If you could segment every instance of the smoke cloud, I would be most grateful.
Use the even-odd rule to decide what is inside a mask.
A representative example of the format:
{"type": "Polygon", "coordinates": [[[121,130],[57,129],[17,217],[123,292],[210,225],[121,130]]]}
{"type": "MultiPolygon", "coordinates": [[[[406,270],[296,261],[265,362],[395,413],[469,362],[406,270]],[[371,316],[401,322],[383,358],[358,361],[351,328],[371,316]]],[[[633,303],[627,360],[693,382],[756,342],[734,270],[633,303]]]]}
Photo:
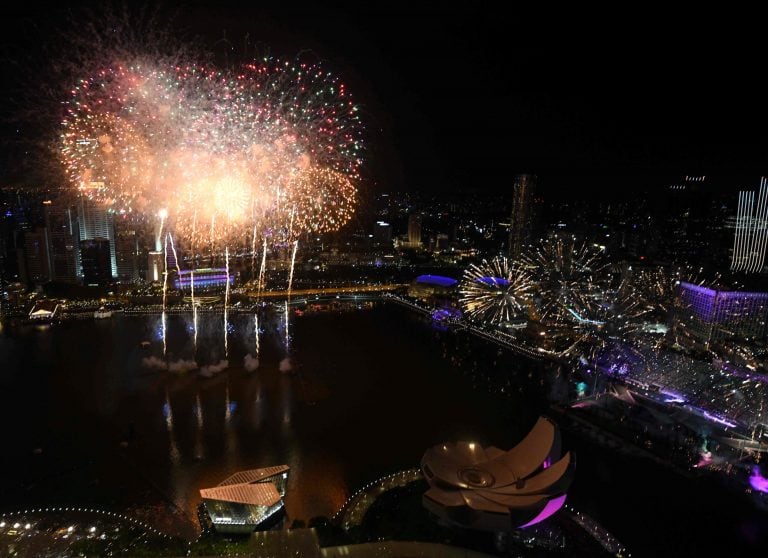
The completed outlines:
{"type": "Polygon", "coordinates": [[[222,360],[215,364],[205,365],[200,368],[200,375],[209,378],[223,371],[229,367],[229,363],[228,360],[222,360]]]}
{"type": "Polygon", "coordinates": [[[291,371],[292,369],[292,364],[289,357],[285,357],[285,358],[281,360],[279,364],[279,368],[280,372],[286,373],[291,371]]]}
{"type": "Polygon", "coordinates": [[[179,359],[179,360],[168,364],[168,371],[174,372],[181,373],[197,369],[198,365],[196,361],[190,359],[190,360],[179,359]]]}
{"type": "Polygon", "coordinates": [[[259,359],[247,353],[244,358],[244,368],[248,371],[254,371],[259,368],[260,364],[259,359]]]}
{"type": "Polygon", "coordinates": [[[168,370],[168,364],[164,360],[154,356],[142,358],[142,365],[147,368],[161,370],[168,370]]]}

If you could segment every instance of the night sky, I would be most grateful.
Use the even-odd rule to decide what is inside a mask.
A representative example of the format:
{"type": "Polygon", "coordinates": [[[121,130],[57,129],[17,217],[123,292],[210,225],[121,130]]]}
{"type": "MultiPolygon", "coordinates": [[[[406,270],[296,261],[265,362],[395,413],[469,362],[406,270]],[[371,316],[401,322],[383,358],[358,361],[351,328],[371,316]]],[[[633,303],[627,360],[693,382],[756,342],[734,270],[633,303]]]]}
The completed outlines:
{"type": "MultiPolygon", "coordinates": [[[[706,41],[696,28],[679,32],[672,41],[643,29],[624,34],[623,29],[602,37],[584,29],[588,44],[578,30],[567,34],[541,33],[522,16],[473,8],[451,9],[428,4],[418,9],[403,7],[373,10],[334,4],[300,9],[293,3],[239,3],[192,1],[181,7],[164,4],[161,13],[175,13],[171,23],[185,39],[193,38],[221,59],[241,56],[245,42],[267,45],[275,55],[290,55],[310,49],[343,76],[361,107],[368,128],[364,187],[370,191],[419,190],[434,192],[472,189],[502,192],[509,188],[511,175],[520,172],[537,172],[544,192],[573,196],[614,196],[639,187],[660,187],[685,174],[713,174],[734,188],[753,186],[768,167],[768,117],[758,69],[762,67],[760,49],[723,41],[706,41]]],[[[23,182],[30,174],[19,171],[16,135],[28,141],[38,132],[8,119],[29,81],[22,78],[36,68],[51,34],[61,30],[63,21],[79,9],[39,5],[2,9],[2,77],[4,82],[2,179],[23,182]]]]}

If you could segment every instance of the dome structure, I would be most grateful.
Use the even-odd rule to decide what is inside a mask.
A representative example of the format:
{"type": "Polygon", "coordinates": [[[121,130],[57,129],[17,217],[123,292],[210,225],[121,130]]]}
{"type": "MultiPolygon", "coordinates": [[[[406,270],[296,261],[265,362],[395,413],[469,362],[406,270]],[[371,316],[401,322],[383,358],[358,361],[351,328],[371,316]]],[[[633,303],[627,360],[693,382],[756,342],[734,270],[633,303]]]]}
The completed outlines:
{"type": "Polygon", "coordinates": [[[444,523],[488,531],[508,531],[529,527],[548,518],[562,507],[566,498],[566,491],[572,482],[575,463],[570,451],[561,456],[561,443],[557,425],[548,418],[540,417],[530,432],[518,445],[507,451],[490,446],[485,447],[473,442],[444,443],[428,449],[422,459],[421,468],[430,487],[423,497],[423,505],[444,523]]]}

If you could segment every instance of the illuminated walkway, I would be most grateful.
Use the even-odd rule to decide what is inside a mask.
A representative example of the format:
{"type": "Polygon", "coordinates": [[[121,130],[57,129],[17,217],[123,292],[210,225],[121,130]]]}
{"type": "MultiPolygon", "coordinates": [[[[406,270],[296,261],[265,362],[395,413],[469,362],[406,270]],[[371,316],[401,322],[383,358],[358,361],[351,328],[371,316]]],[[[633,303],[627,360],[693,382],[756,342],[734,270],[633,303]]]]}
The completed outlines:
{"type": "MultiPolygon", "coordinates": [[[[465,330],[485,340],[512,351],[530,358],[538,360],[546,360],[556,356],[551,353],[535,350],[519,342],[511,336],[500,331],[488,331],[470,323],[460,318],[456,319],[448,318],[440,322],[448,326],[465,330]]],[[[383,294],[385,300],[391,301],[421,313],[431,315],[434,309],[423,307],[418,304],[403,297],[390,293],[383,294]]]]}
{"type": "MultiPolygon", "coordinates": [[[[321,296],[340,294],[369,293],[390,292],[406,286],[402,284],[385,284],[383,285],[357,285],[319,288],[299,289],[291,289],[291,297],[321,296]]],[[[245,292],[249,297],[272,298],[277,298],[286,297],[289,291],[285,290],[279,290],[259,291],[254,289],[250,289],[245,292]]]]}
{"type": "Polygon", "coordinates": [[[420,468],[413,468],[380,478],[368,484],[349,497],[334,517],[345,530],[361,524],[369,508],[380,495],[394,488],[401,487],[423,478],[420,468]]]}

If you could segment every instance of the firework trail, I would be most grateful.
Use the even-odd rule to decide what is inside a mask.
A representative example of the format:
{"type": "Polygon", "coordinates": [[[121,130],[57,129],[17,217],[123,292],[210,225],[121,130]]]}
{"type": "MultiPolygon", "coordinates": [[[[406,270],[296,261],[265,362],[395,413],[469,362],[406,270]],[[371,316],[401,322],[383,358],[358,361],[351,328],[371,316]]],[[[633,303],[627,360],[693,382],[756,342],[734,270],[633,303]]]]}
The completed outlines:
{"type": "Polygon", "coordinates": [[[259,327],[258,312],[254,316],[254,324],[255,340],[255,344],[256,358],[258,358],[260,354],[260,336],[259,327]]]}
{"type": "Polygon", "coordinates": [[[163,246],[164,271],[163,276],[163,286],[162,309],[162,329],[163,355],[165,356],[167,351],[166,332],[166,319],[167,297],[167,284],[168,274],[167,251],[167,238],[163,246]]]}
{"type": "Polygon", "coordinates": [[[257,253],[256,247],[257,233],[258,225],[254,223],[253,228],[251,246],[251,282],[255,276],[255,265],[257,253]]]}
{"type": "MultiPolygon", "coordinates": [[[[81,39],[61,80],[66,92],[57,102],[59,122],[56,127],[55,151],[72,197],[92,200],[111,213],[160,218],[156,241],[164,256],[163,299],[163,354],[167,351],[165,336],[168,295],[168,241],[176,259],[177,272],[181,272],[179,256],[192,263],[190,271],[195,347],[197,342],[197,315],[194,268],[198,257],[212,261],[224,255],[229,276],[229,251],[251,250],[251,276],[255,275],[257,236],[261,235],[262,255],[257,284],[259,294],[264,290],[268,244],[293,244],[288,292],[292,286],[298,243],[302,235],[334,232],[349,222],[355,211],[363,157],[363,128],[358,107],[340,77],[327,70],[321,62],[304,56],[288,59],[260,55],[243,64],[221,67],[209,61],[213,58],[176,45],[161,33],[146,33],[127,25],[104,24],[113,33],[99,32],[100,23],[94,21],[91,45],[81,39]]],[[[227,278],[224,308],[226,353],[230,284],[227,278]]]]}
{"type": "Polygon", "coordinates": [[[289,274],[288,282],[287,299],[287,305],[290,301],[294,272],[295,263],[298,246],[298,240],[293,241],[293,246],[291,256],[289,274]]]}
{"type": "Polygon", "coordinates": [[[173,253],[174,257],[175,265],[178,276],[182,275],[181,274],[181,270],[178,261],[178,256],[175,247],[172,235],[168,233],[167,237],[170,242],[171,249],[173,253]]]}
{"type": "Polygon", "coordinates": [[[228,357],[228,314],[230,291],[230,277],[229,256],[229,252],[228,248],[225,248],[225,259],[226,281],[225,291],[224,310],[223,318],[224,334],[224,338],[225,356],[228,357]]]}
{"type": "Polygon", "coordinates": [[[262,253],[262,257],[261,262],[258,279],[257,290],[259,299],[264,288],[265,272],[266,263],[267,245],[266,236],[263,241],[262,253]]]}

